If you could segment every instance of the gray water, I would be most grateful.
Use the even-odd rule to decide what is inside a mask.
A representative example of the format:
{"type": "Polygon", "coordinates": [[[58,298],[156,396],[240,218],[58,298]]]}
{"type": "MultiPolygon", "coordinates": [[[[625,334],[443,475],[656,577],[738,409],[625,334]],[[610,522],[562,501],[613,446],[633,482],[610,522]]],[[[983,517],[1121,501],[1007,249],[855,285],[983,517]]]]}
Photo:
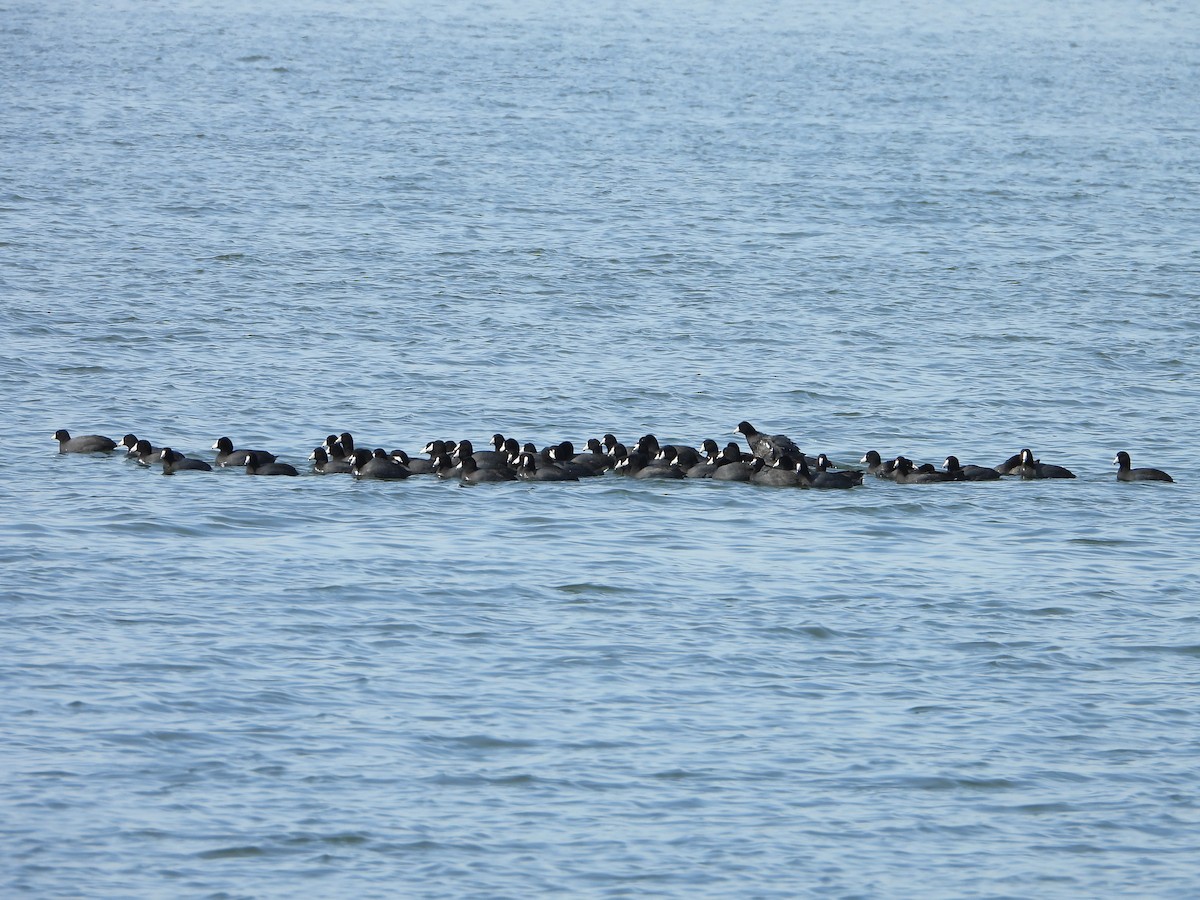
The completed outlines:
{"type": "Polygon", "coordinates": [[[30,897],[968,897],[1193,896],[1200,873],[1200,643],[1197,490],[1200,13],[1192,4],[1095,2],[776,4],[562,2],[101,4],[18,0],[0,6],[0,366],[9,454],[1,470],[0,891],[30,897]],[[363,444],[418,450],[427,439],[508,435],[539,443],[601,435],[723,442],[741,418],[847,463],[869,451],[992,465],[1023,447],[1077,472],[1077,480],[919,486],[879,481],[832,494],[708,482],[646,483],[609,476],[576,484],[357,483],[345,477],[253,478],[234,470],[164,476],[115,457],[56,455],[53,431],[140,435],[201,457],[221,434],[300,464],[327,433],[351,429],[363,444]],[[1117,450],[1174,473],[1177,484],[1116,484],[1110,461],[1117,450]]]}

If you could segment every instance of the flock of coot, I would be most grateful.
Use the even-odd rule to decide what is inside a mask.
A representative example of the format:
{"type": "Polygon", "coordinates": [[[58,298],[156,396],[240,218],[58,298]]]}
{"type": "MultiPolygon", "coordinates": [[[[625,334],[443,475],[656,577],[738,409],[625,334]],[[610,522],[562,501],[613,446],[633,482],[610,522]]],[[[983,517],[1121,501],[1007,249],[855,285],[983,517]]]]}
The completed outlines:
{"type": "MultiPolygon", "coordinates": [[[[999,480],[1004,477],[1027,479],[1070,479],[1076,476],[1063,466],[1041,462],[1026,448],[995,466],[964,465],[953,455],[946,458],[941,469],[900,456],[886,460],[874,449],[861,457],[866,469],[844,469],[833,465],[825,454],[810,458],[787,436],[760,433],[745,420],[734,431],[745,439],[748,451],[731,441],[722,448],[714,439],[705,440],[701,446],[662,444],[650,433],[628,447],[611,434],[591,439],[580,453],[569,440],[541,448],[495,433],[488,449],[476,450],[470,440],[433,440],[414,457],[402,450],[364,449],[357,446],[351,433],[331,434],[309,455],[313,474],[348,474],[355,478],[393,480],[426,475],[473,484],[504,481],[574,481],[611,472],[636,479],[708,478],[773,486],[847,490],[862,484],[865,473],[904,484],[999,480]]],[[[211,463],[128,434],[119,442],[100,435],[73,437],[64,429],[56,433],[60,453],[110,453],[117,451],[144,466],[161,465],[164,474],[236,466],[253,475],[298,476],[298,469],[265,450],[236,448],[229,437],[221,437],[212,445],[217,454],[211,463]]],[[[1115,459],[1118,481],[1174,481],[1166,472],[1151,468],[1132,468],[1129,453],[1120,450],[1115,459]]]]}

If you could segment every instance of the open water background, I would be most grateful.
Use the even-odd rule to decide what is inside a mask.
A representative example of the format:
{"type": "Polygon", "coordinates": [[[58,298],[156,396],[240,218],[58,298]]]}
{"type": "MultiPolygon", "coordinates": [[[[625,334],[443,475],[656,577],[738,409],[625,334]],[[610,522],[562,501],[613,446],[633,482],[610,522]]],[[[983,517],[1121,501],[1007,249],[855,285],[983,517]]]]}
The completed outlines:
{"type": "Polygon", "coordinates": [[[33,897],[968,897],[1193,896],[1200,876],[1200,570],[1197,526],[1200,9],[1170,2],[664,3],[104,3],[8,0],[0,6],[0,378],[9,454],[0,472],[0,892],[33,897]],[[52,432],[137,434],[200,456],[223,433],[300,463],[327,432],[351,429],[363,444],[414,449],[435,436],[581,442],[591,435],[722,441],[741,418],[847,462],[867,451],[993,464],[1024,446],[1079,473],[1077,481],[909,487],[875,481],[837,496],[712,483],[640,483],[612,477],[573,485],[360,484],[341,478],[253,479],[235,471],[165,477],[116,459],[55,455],[52,432]],[[1177,485],[1116,485],[1110,462],[1117,449],[1175,474],[1177,485]]]}

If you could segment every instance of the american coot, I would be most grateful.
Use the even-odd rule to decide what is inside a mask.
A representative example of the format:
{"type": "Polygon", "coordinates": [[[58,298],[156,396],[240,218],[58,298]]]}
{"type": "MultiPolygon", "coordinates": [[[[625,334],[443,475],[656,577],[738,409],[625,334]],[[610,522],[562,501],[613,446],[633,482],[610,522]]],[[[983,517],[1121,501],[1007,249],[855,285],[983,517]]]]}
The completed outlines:
{"type": "Polygon", "coordinates": [[[170,475],[180,471],[212,471],[210,464],[202,460],[189,458],[183,454],[168,447],[163,447],[158,455],[162,463],[164,475],[170,475]]]}
{"type": "Polygon", "coordinates": [[[516,474],[520,480],[552,482],[579,481],[579,476],[562,468],[556,464],[539,463],[537,455],[528,453],[520,453],[516,474]]]}
{"type": "MultiPolygon", "coordinates": [[[[313,468],[315,472],[322,474],[347,474],[351,472],[352,468],[351,464],[344,459],[331,459],[324,444],[315,448],[309,459],[313,461],[313,468]]],[[[340,443],[335,446],[341,447],[340,443]]]]}
{"type": "Polygon", "coordinates": [[[648,455],[644,452],[636,450],[628,451],[625,445],[618,443],[613,450],[612,456],[615,461],[613,471],[616,475],[633,476],[650,462],[648,455]]]}
{"type": "Polygon", "coordinates": [[[700,451],[690,445],[678,444],[671,445],[662,445],[659,452],[662,453],[669,449],[674,453],[673,459],[675,460],[674,464],[678,466],[684,471],[699,463],[701,459],[700,451]]]}
{"type": "Polygon", "coordinates": [[[164,461],[161,455],[161,448],[157,449],[153,447],[149,441],[143,439],[136,441],[135,446],[127,452],[127,458],[134,460],[140,465],[147,467],[164,461]]]}
{"type": "Polygon", "coordinates": [[[962,465],[956,456],[950,455],[945,459],[943,466],[947,474],[951,475],[951,480],[960,481],[982,481],[999,480],[1002,475],[994,468],[975,465],[962,465]]]}
{"type": "Polygon", "coordinates": [[[599,442],[594,439],[588,443],[596,445],[588,452],[575,454],[573,442],[564,440],[550,450],[550,454],[553,464],[565,472],[580,477],[594,477],[603,474],[611,465],[611,459],[602,452],[596,452],[596,448],[600,447],[599,442]]]}
{"type": "Polygon", "coordinates": [[[652,479],[673,480],[685,477],[684,471],[678,463],[678,452],[672,444],[660,448],[653,458],[634,474],[633,478],[644,480],[652,479]]]}
{"type": "Polygon", "coordinates": [[[431,459],[417,458],[410,457],[408,453],[401,449],[393,450],[389,455],[392,460],[408,469],[411,475],[434,474],[434,465],[431,459]]]}
{"type": "Polygon", "coordinates": [[[687,445],[661,445],[655,434],[649,433],[640,438],[635,445],[632,452],[644,454],[648,465],[663,464],[669,464],[673,460],[679,460],[678,464],[685,469],[700,461],[699,454],[695,449],[687,445]],[[672,452],[668,457],[662,455],[669,447],[672,452]]]}
{"type": "Polygon", "coordinates": [[[850,489],[861,484],[863,473],[858,471],[831,471],[819,469],[815,473],[809,468],[807,459],[802,458],[797,465],[797,477],[800,487],[825,490],[832,489],[850,489]]]}
{"type": "Polygon", "coordinates": [[[878,451],[870,449],[859,461],[867,465],[866,473],[881,479],[895,480],[895,458],[883,459],[878,451]]]}
{"type": "Polygon", "coordinates": [[[861,483],[863,471],[854,469],[845,469],[835,465],[825,453],[820,453],[814,463],[818,471],[833,474],[843,474],[849,477],[853,480],[857,477],[857,481],[861,483]]]}
{"type": "Polygon", "coordinates": [[[254,475],[273,476],[277,475],[286,476],[298,476],[298,471],[290,464],[274,462],[275,456],[252,450],[243,452],[247,455],[244,463],[247,474],[254,475]]]}
{"type": "Polygon", "coordinates": [[[895,458],[895,474],[894,481],[899,484],[918,484],[947,482],[951,479],[948,474],[944,472],[932,471],[923,467],[919,469],[906,457],[900,456],[895,458]]]}
{"type": "Polygon", "coordinates": [[[776,487],[796,487],[801,485],[795,462],[789,455],[783,454],[772,464],[768,465],[764,457],[756,456],[750,463],[751,473],[750,482],[755,484],[776,487]]]}
{"type": "Polygon", "coordinates": [[[59,444],[59,453],[87,453],[110,452],[117,448],[116,442],[107,437],[99,435],[88,435],[72,438],[66,429],[59,429],[53,437],[59,444]]]}
{"type": "Polygon", "coordinates": [[[683,471],[700,462],[700,457],[695,448],[676,445],[661,445],[659,450],[655,455],[651,463],[668,465],[680,467],[683,471]],[[681,449],[688,452],[682,454],[681,449]]]}
{"type": "Polygon", "coordinates": [[[720,449],[716,441],[710,438],[703,441],[701,449],[705,457],[685,471],[685,476],[689,478],[711,478],[718,467],[718,458],[720,454],[720,449]]]}
{"type": "Polygon", "coordinates": [[[1019,465],[1009,473],[1027,480],[1048,479],[1072,479],[1076,477],[1072,472],[1061,466],[1043,463],[1035,458],[1031,450],[1026,448],[1021,450],[1019,455],[1020,459],[1019,465]]]}
{"type": "Polygon", "coordinates": [[[460,461],[460,481],[465,484],[475,484],[506,481],[516,480],[516,473],[508,466],[486,469],[480,468],[473,455],[467,455],[460,461]]]}
{"type": "Polygon", "coordinates": [[[432,467],[435,473],[438,471],[439,466],[438,461],[444,457],[449,458],[449,450],[444,440],[434,440],[425,444],[421,452],[427,454],[432,467]]]}
{"type": "Polygon", "coordinates": [[[150,452],[155,456],[156,463],[160,448],[156,448],[148,441],[139,440],[133,433],[127,433],[122,439],[122,441],[118,444],[118,448],[125,447],[127,458],[134,458],[143,453],[143,449],[138,449],[140,445],[144,445],[150,448],[150,452]]]}
{"type": "Polygon", "coordinates": [[[744,482],[749,481],[752,473],[750,461],[755,457],[743,453],[737,445],[731,442],[721,452],[718,457],[718,467],[711,476],[714,481],[744,482]]]}
{"type": "Polygon", "coordinates": [[[844,489],[861,486],[864,474],[861,470],[834,470],[831,462],[826,454],[822,453],[817,457],[817,474],[809,476],[812,487],[820,489],[844,489]]]}
{"type": "Polygon", "coordinates": [[[443,451],[430,454],[430,461],[433,474],[440,479],[457,479],[460,474],[460,468],[452,461],[447,453],[443,451]]]}
{"type": "Polygon", "coordinates": [[[353,469],[352,473],[355,477],[363,479],[390,480],[399,480],[407,478],[411,475],[408,469],[391,458],[380,448],[373,452],[363,449],[356,449],[351,457],[353,469]]]}
{"type": "Polygon", "coordinates": [[[867,473],[880,477],[885,477],[885,464],[879,452],[875,450],[870,450],[865,453],[859,462],[867,465],[867,473]]]}
{"type": "Polygon", "coordinates": [[[752,454],[762,458],[769,463],[773,463],[782,455],[787,454],[794,460],[798,458],[801,452],[796,444],[784,434],[770,435],[759,432],[747,421],[741,421],[734,432],[744,436],[752,454]]]}
{"type": "Polygon", "coordinates": [[[1008,475],[1015,474],[1015,470],[1021,465],[1022,453],[1019,452],[1011,456],[1001,463],[994,467],[998,474],[1002,475],[1008,475]]]}
{"type": "Polygon", "coordinates": [[[578,453],[572,461],[581,463],[596,471],[597,474],[603,474],[612,468],[613,462],[600,440],[594,437],[588,439],[585,450],[578,453]]]}
{"type": "Polygon", "coordinates": [[[215,460],[215,464],[220,467],[233,466],[244,466],[252,453],[257,454],[259,463],[267,463],[276,461],[276,455],[261,450],[235,449],[229,437],[223,436],[213,444],[212,449],[218,451],[215,460]]]}
{"type": "Polygon", "coordinates": [[[1131,468],[1131,462],[1130,455],[1125,451],[1119,451],[1112,462],[1119,467],[1116,480],[1125,482],[1144,481],[1173,482],[1173,478],[1167,472],[1153,468],[1131,468]]]}
{"type": "Polygon", "coordinates": [[[471,441],[463,438],[457,444],[451,456],[460,463],[468,457],[473,458],[478,469],[509,468],[508,459],[508,454],[502,450],[475,450],[471,441]]]}

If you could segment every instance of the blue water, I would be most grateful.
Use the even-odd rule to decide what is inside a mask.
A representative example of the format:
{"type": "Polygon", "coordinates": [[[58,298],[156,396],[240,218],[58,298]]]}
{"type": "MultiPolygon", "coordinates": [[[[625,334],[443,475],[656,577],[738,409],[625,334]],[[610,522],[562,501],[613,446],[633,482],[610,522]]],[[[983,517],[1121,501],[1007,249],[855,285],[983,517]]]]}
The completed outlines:
{"type": "Polygon", "coordinates": [[[0,471],[0,892],[29,897],[967,897],[1193,896],[1200,873],[1200,636],[1196,453],[1200,347],[1199,10],[1169,3],[554,3],[14,3],[0,6],[0,375],[10,456],[0,471]],[[868,451],[993,465],[1024,446],[1080,475],[1075,481],[909,486],[874,480],[849,493],[604,478],[572,484],[357,483],[345,477],[253,478],[232,470],[165,477],[117,458],[56,455],[52,432],[136,434],[204,458],[222,434],[300,465],[326,434],[351,429],[362,445],[418,449],[430,438],[621,439],[726,440],[742,418],[848,463],[868,451]],[[1116,484],[1110,461],[1117,450],[1174,473],[1177,484],[1116,484]]]}

